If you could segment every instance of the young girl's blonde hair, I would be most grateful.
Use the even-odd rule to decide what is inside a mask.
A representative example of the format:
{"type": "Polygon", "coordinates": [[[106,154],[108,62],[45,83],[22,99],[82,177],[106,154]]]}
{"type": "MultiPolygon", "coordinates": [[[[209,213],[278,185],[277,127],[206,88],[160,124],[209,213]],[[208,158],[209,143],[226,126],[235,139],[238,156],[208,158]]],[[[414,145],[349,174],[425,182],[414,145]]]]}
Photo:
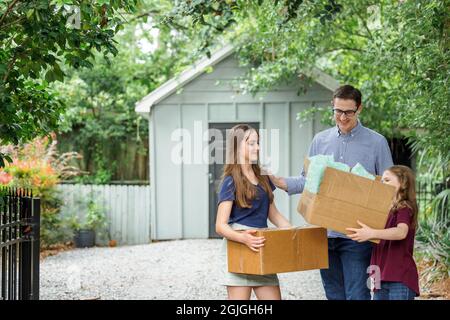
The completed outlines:
{"type": "Polygon", "coordinates": [[[418,208],[416,198],[416,189],[415,176],[413,172],[409,167],[401,165],[395,165],[386,170],[397,176],[400,186],[392,206],[392,210],[395,211],[402,208],[407,207],[412,210],[412,227],[417,227],[418,208]]]}

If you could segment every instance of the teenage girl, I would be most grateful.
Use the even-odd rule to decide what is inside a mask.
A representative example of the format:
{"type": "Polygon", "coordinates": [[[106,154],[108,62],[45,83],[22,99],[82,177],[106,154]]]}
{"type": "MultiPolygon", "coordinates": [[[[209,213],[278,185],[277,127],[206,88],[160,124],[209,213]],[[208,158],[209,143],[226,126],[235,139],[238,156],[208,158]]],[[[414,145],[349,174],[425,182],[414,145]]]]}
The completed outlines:
{"type": "Polygon", "coordinates": [[[276,227],[291,227],[290,222],[278,211],[273,200],[273,191],[275,187],[266,175],[262,175],[258,162],[259,154],[259,139],[258,132],[250,126],[245,124],[241,124],[232,128],[228,134],[226,150],[226,163],[224,167],[223,180],[218,195],[218,207],[216,225],[216,232],[225,238],[222,249],[223,284],[227,287],[228,296],[229,300],[250,300],[252,289],[258,299],[279,300],[281,296],[278,278],[276,274],[266,275],[252,275],[232,273],[227,271],[226,239],[240,242],[248,246],[252,251],[259,251],[264,245],[265,238],[254,236],[257,229],[266,228],[268,218],[276,227]]]}

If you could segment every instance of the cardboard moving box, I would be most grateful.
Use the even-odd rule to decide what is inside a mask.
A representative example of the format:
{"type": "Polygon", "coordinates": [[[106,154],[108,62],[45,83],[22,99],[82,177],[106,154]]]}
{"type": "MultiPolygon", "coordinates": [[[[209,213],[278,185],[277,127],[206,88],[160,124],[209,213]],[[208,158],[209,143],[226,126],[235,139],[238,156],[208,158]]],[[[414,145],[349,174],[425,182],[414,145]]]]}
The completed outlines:
{"type": "Polygon", "coordinates": [[[257,252],[252,251],[244,244],[228,240],[227,245],[228,267],[228,272],[260,275],[289,272],[316,269],[324,269],[328,268],[328,246],[326,229],[314,226],[280,229],[263,229],[257,231],[256,236],[264,236],[266,240],[264,246],[257,252]]]}
{"type": "MultiPolygon", "coordinates": [[[[395,195],[395,188],[380,181],[379,176],[376,180],[372,180],[346,172],[327,167],[324,173],[323,179],[317,194],[311,193],[305,190],[302,194],[297,209],[303,216],[308,223],[330,229],[345,234],[352,233],[345,229],[349,227],[358,228],[357,220],[375,229],[384,229],[386,224],[392,202],[395,195]]],[[[378,243],[379,239],[371,241],[378,243]]]]}

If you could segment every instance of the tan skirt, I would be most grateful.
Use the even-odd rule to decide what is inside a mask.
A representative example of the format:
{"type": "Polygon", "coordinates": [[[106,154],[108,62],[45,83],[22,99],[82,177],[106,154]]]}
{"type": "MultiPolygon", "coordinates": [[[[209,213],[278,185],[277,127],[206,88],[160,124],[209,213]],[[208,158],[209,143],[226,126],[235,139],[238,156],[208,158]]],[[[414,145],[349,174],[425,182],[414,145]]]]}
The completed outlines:
{"type": "MultiPolygon", "coordinates": [[[[252,287],[263,286],[279,286],[279,280],[277,274],[263,275],[257,275],[241,274],[228,272],[227,255],[227,239],[224,238],[222,244],[220,258],[222,266],[221,268],[222,274],[221,285],[228,286],[248,286],[252,287]]],[[[250,227],[235,223],[229,226],[234,230],[238,229],[242,230],[255,229],[259,228],[250,227]]]]}

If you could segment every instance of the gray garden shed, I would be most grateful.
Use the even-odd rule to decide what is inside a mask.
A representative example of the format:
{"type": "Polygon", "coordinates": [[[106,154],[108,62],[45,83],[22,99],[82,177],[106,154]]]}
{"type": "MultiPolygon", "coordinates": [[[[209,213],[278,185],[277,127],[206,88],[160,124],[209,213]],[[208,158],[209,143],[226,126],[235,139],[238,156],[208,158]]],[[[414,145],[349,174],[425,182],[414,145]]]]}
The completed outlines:
{"type": "MultiPolygon", "coordinates": [[[[314,81],[305,94],[298,95],[300,81],[297,77],[290,84],[280,85],[255,96],[239,93],[232,82],[246,72],[239,65],[232,45],[226,45],[212,54],[210,58],[201,59],[184,72],[160,86],[136,104],[135,111],[149,119],[150,175],[151,192],[150,197],[150,234],[152,240],[198,238],[215,237],[214,227],[216,211],[216,189],[219,183],[222,168],[221,164],[209,164],[208,161],[185,163],[173,162],[173,154],[180,142],[175,131],[180,128],[191,134],[193,145],[191,150],[183,150],[183,156],[195,158],[200,148],[207,149],[210,142],[208,137],[202,140],[202,133],[211,128],[215,128],[223,132],[237,123],[249,123],[261,129],[279,129],[279,169],[276,175],[287,176],[298,174],[302,167],[302,163],[314,134],[324,129],[317,118],[300,126],[297,115],[300,111],[312,106],[329,106],[333,91],[338,85],[337,81],[319,70],[314,70],[310,74],[314,81]]],[[[300,196],[289,196],[283,191],[275,190],[276,204],[280,211],[296,225],[303,224],[303,218],[295,211],[300,196]]],[[[269,138],[261,142],[261,148],[271,149],[269,138]]],[[[216,146],[223,145],[225,141],[216,139],[216,146]]]]}

